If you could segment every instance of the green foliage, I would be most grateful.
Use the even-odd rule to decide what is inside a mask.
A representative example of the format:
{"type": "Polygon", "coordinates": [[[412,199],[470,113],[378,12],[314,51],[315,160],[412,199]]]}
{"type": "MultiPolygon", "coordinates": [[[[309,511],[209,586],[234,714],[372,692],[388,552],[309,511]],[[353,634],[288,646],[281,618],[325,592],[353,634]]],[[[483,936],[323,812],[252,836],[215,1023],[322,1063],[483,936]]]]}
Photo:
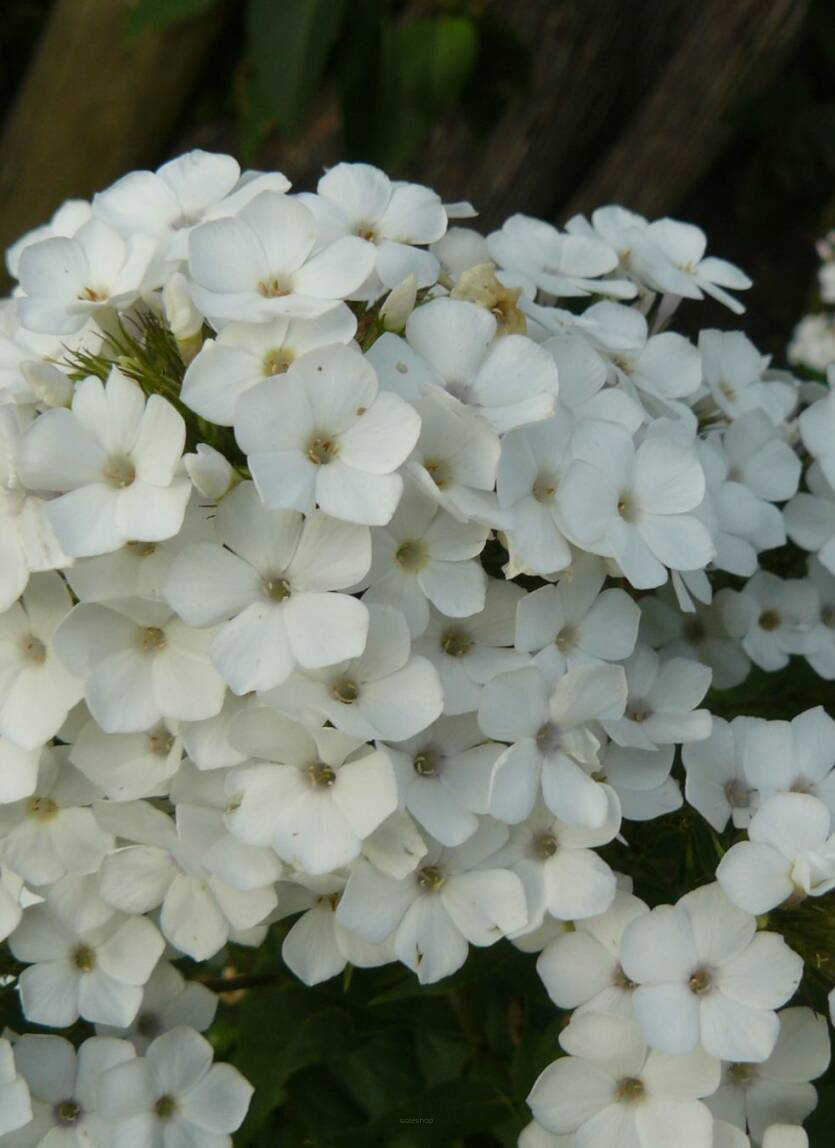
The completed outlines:
{"type": "Polygon", "coordinates": [[[247,46],[252,75],[249,116],[251,130],[257,136],[269,126],[275,126],[290,136],[296,136],[302,127],[312,98],[319,89],[323,71],[345,13],[343,0],[255,0],[249,0],[247,16],[247,46]]]}
{"type": "Polygon", "coordinates": [[[199,16],[216,6],[219,0],[136,0],[128,24],[129,36],[136,36],[150,30],[159,30],[188,19],[199,16]]]}

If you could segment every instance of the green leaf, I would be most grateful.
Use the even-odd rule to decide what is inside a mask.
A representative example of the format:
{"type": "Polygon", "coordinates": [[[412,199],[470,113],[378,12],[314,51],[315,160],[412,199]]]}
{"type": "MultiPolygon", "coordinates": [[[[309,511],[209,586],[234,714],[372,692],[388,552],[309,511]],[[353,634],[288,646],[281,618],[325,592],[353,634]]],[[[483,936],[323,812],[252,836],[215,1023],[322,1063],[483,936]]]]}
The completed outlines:
{"type": "Polygon", "coordinates": [[[447,109],[458,101],[473,72],[478,54],[478,34],[474,22],[464,17],[439,17],[412,20],[395,27],[386,44],[384,113],[386,129],[381,162],[395,166],[403,162],[413,153],[431,124],[447,109]]]}
{"type": "MultiPolygon", "coordinates": [[[[472,1133],[487,1132],[515,1115],[512,1103],[496,1086],[484,1081],[459,1080],[432,1088],[396,1102],[386,1115],[372,1122],[362,1129],[362,1136],[368,1138],[383,1137],[383,1143],[388,1144],[393,1135],[414,1131],[421,1145],[448,1148],[455,1138],[472,1133]]],[[[350,1140],[352,1146],[365,1140],[350,1140]]]]}
{"type": "Polygon", "coordinates": [[[273,124],[289,135],[297,134],[301,129],[311,101],[317,91],[335,37],[341,25],[344,12],[344,0],[250,0],[248,10],[248,52],[253,71],[253,117],[273,124]]]}
{"type": "Polygon", "coordinates": [[[219,0],[139,0],[134,6],[128,22],[128,36],[135,37],[152,30],[159,30],[199,15],[208,11],[217,4],[219,0]]]}

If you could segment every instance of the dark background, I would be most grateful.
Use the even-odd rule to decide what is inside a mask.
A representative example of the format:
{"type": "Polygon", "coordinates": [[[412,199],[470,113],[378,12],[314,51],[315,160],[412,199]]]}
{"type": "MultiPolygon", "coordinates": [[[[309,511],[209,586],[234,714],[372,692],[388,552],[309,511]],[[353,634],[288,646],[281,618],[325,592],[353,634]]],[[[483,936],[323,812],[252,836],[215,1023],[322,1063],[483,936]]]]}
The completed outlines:
{"type": "MultiPolygon", "coordinates": [[[[745,325],[762,349],[781,359],[789,330],[808,302],[816,262],[813,245],[835,214],[835,0],[189,0],[2,0],[0,27],[0,239],[4,247],[26,228],[43,221],[66,196],[89,196],[130,168],[153,165],[192,146],[229,151],[251,166],[283,169],[297,185],[312,186],[324,166],[343,158],[373,161],[395,175],[428,182],[447,199],[469,198],[481,209],[483,230],[520,210],[562,223],[574,212],[614,201],[653,216],[672,214],[704,226],[713,251],[741,264],[756,280],[745,325]]],[[[727,313],[709,306],[688,309],[693,323],[730,325],[727,313]]]]}

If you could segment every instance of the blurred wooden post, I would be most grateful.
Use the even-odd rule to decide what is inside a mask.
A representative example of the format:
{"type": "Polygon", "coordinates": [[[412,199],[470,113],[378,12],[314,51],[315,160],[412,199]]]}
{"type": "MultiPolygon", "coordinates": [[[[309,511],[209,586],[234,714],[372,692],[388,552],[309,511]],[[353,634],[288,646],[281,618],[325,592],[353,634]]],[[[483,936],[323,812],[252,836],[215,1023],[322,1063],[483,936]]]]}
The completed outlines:
{"type": "Polygon", "coordinates": [[[795,41],[809,5],[805,0],[702,0],[694,7],[673,51],[659,68],[656,81],[610,149],[604,153],[560,214],[567,218],[577,211],[588,212],[601,204],[618,203],[655,217],[673,209],[706,172],[735,131],[734,110],[767,85],[795,41]]]}
{"type": "Polygon", "coordinates": [[[54,0],[46,27],[0,137],[0,251],[26,230],[47,220],[55,208],[67,197],[87,197],[133,167],[155,163],[189,98],[227,13],[225,4],[195,19],[128,41],[126,29],[131,7],[130,0],[54,0]]]}

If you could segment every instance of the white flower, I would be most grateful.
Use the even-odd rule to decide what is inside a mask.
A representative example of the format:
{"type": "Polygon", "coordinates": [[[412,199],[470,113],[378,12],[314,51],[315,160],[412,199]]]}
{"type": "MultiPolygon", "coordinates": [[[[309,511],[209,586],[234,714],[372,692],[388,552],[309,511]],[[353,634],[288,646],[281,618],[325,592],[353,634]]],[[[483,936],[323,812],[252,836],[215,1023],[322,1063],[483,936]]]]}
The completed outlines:
{"type": "Polygon", "coordinates": [[[377,371],[383,388],[412,401],[426,390],[438,389],[474,410],[499,434],[549,417],[554,411],[558,390],[557,368],[550,354],[524,335],[497,335],[497,321],[491,313],[474,303],[440,297],[416,308],[407,321],[404,338],[387,333],[377,340],[367,356],[377,371]]]}
{"type": "Polygon", "coordinates": [[[479,816],[487,813],[490,780],[493,766],[503,746],[485,740],[472,713],[459,716],[443,718],[414,738],[386,746],[394,768],[401,803],[419,825],[444,846],[457,846],[477,832],[479,816]]]}
{"type": "Polygon", "coordinates": [[[567,824],[554,817],[550,810],[540,802],[525,822],[511,828],[509,843],[494,856],[493,863],[508,868],[520,878],[525,889],[528,911],[527,931],[539,927],[547,914],[561,920],[577,921],[604,913],[611,905],[616,891],[616,878],[607,863],[592,850],[614,839],[620,827],[620,807],[614,791],[607,790],[607,817],[601,826],[590,829],[567,824]]]}
{"type": "Polygon", "coordinates": [[[495,527],[510,520],[501,511],[494,491],[501,448],[498,436],[470,409],[460,404],[452,405],[438,392],[430,391],[412,400],[411,404],[421,418],[420,438],[404,468],[421,490],[462,523],[473,521],[495,527]]]}
{"type": "Polygon", "coordinates": [[[166,717],[193,721],[214,716],[221,710],[226,685],[209,660],[208,651],[216,630],[189,628],[163,604],[138,598],[106,605],[79,603],[65,619],[54,638],[59,657],[84,683],[84,695],[91,714],[106,733],[144,732],[166,717]]]}
{"type": "Polygon", "coordinates": [[[375,372],[358,351],[337,345],[312,352],[295,362],[281,379],[263,381],[244,395],[238,403],[235,427],[237,440],[248,456],[248,463],[262,500],[270,508],[288,508],[310,513],[317,504],[329,515],[352,522],[382,524],[389,522],[401,496],[403,482],[397,471],[419,438],[420,420],[416,412],[395,394],[379,392],[375,372]]]}
{"type": "Polygon", "coordinates": [[[560,485],[560,502],[563,519],[571,539],[584,548],[615,559],[628,580],[637,588],[649,588],[663,584],[667,578],[666,566],[674,570],[694,570],[705,566],[715,552],[708,529],[693,514],[704,497],[706,479],[693,449],[684,435],[663,429],[648,435],[636,450],[629,434],[613,424],[588,422],[579,430],[585,437],[582,447],[575,444],[576,457],[560,485]]]}
{"type": "Polygon", "coordinates": [[[72,598],[57,572],[33,575],[21,600],[0,616],[0,735],[26,750],[39,748],[58,732],[69,711],[83,695],[83,683],[56,654],[56,631],[72,609],[72,598]]]}
{"type": "Polygon", "coordinates": [[[818,560],[830,573],[835,573],[835,491],[826,478],[820,465],[816,460],[806,471],[805,479],[808,491],[801,491],[784,508],[785,525],[789,536],[794,543],[803,549],[817,554],[818,560]]]}
{"type": "Polygon", "coordinates": [[[809,1148],[808,1135],[802,1127],[795,1125],[775,1124],[765,1129],[762,1148],[809,1148]]]}
{"type": "Polygon", "coordinates": [[[713,673],[711,684],[715,689],[730,689],[745,680],[751,668],[750,661],[736,639],[732,638],[725,625],[724,614],[726,598],[734,592],[728,588],[721,589],[707,606],[695,602],[692,612],[683,612],[672,593],[668,593],[663,589],[655,593],[643,596],[640,603],[641,615],[641,638],[656,650],[664,661],[679,657],[690,658],[709,667],[713,673]]]}
{"type": "Polygon", "coordinates": [[[252,845],[271,846],[282,860],[312,875],[322,875],[348,865],[359,856],[363,840],[374,832],[398,806],[397,789],[391,761],[385,750],[372,750],[361,742],[330,729],[309,730],[262,707],[242,715],[236,724],[235,741],[253,757],[280,764],[252,764],[239,767],[226,780],[231,802],[225,820],[233,835],[252,845]]]}
{"type": "Polygon", "coordinates": [[[467,618],[479,614],[484,609],[487,577],[477,558],[484,547],[489,532],[488,528],[476,522],[460,523],[410,481],[405,486],[400,505],[390,523],[372,531],[372,565],[365,582],[369,587],[363,599],[369,604],[383,604],[395,607],[405,615],[413,638],[423,634],[430,623],[430,601],[440,613],[450,618],[467,618]]]}
{"type": "Polygon", "coordinates": [[[24,1013],[31,1022],[56,1027],[67,1027],[80,1018],[122,1028],[133,1022],[142,1001],[142,989],[163,951],[165,945],[156,926],[143,917],[116,912],[85,884],[67,885],[68,878],[53,887],[45,903],[29,907],[8,943],[15,958],[29,965],[20,975],[19,986],[24,1013]]]}
{"type": "Polygon", "coordinates": [[[282,885],[279,895],[282,911],[290,900],[289,912],[297,912],[301,908],[306,909],[288,931],[282,944],[282,960],[306,985],[314,985],[338,975],[349,964],[357,968],[377,967],[395,959],[388,942],[369,942],[351,932],[342,925],[336,914],[343,881],[330,881],[331,891],[318,891],[300,886],[282,885]]]}
{"type": "Polygon", "coordinates": [[[614,718],[605,717],[603,725],[610,737],[620,745],[650,750],[666,745],[701,740],[709,736],[712,719],[708,710],[696,708],[706,693],[711,679],[711,672],[707,667],[689,659],[675,658],[663,661],[646,646],[639,645],[624,665],[628,689],[628,695],[624,715],[614,718]]]}
{"type": "Polygon", "coordinates": [[[240,398],[264,380],[284,374],[295,361],[308,353],[333,344],[348,344],[356,332],[356,320],[348,308],[333,310],[314,319],[277,316],[264,323],[230,323],[224,327],[216,339],[207,339],[186,371],[181,392],[183,402],[198,414],[218,425],[233,426],[240,398]]]}
{"type": "Polygon", "coordinates": [[[617,588],[604,589],[605,571],[603,563],[594,556],[578,553],[556,586],[546,585],[530,592],[519,600],[516,615],[516,648],[534,654],[533,661],[555,679],[568,669],[626,659],[634,651],[641,614],[640,609],[624,590],[617,588]]]}
{"type": "Polygon", "coordinates": [[[146,1148],[159,1145],[169,1148],[189,1144],[207,1148],[230,1148],[231,1135],[244,1120],[253,1091],[252,1087],[235,1067],[228,1064],[213,1064],[213,1050],[209,1042],[192,1029],[181,1025],[154,1039],[143,1056],[114,1067],[102,1078],[99,1091],[99,1112],[119,1127],[132,1144],[146,1148]]]}
{"type": "Polygon", "coordinates": [[[787,1124],[803,1121],[817,1104],[816,1090],[809,1082],[824,1073],[830,1060],[830,1043],[826,1019],[807,1008],[787,1008],[779,1014],[780,1034],[771,1056],[761,1064],[731,1063],[724,1065],[721,1085],[715,1094],[706,1101],[715,1116],[749,1132],[758,1142],[762,1142],[767,1127],[773,1124],[787,1124]]]}
{"type": "Polygon", "coordinates": [[[562,234],[552,225],[517,213],[507,220],[499,231],[491,233],[487,240],[490,256],[502,267],[513,273],[524,284],[534,286],[556,297],[586,296],[593,293],[614,295],[627,298],[635,294],[635,286],[626,281],[599,278],[618,268],[618,255],[605,241],[584,235],[562,234]]]}
{"type": "Polygon", "coordinates": [[[576,928],[558,935],[545,946],[537,961],[537,970],[550,997],[558,1008],[624,1016],[632,1016],[632,996],[635,986],[626,976],[620,964],[620,943],[623,931],[630,922],[649,911],[643,901],[623,890],[616,890],[612,905],[602,913],[577,921],[576,928]]]}
{"type": "Polygon", "coordinates": [[[192,228],[204,220],[232,213],[258,190],[288,191],[290,183],[281,173],[258,174],[255,180],[242,179],[239,165],[233,157],[195,149],[160,166],[156,172],[136,171],[128,173],[102,192],[97,193],[93,200],[93,213],[127,236],[137,233],[150,236],[158,241],[160,258],[183,260],[186,256],[188,236],[192,228]]]}
{"type": "Polygon", "coordinates": [[[175,559],[162,588],[167,601],[190,626],[217,627],[208,650],[214,664],[236,694],[269,689],[285,681],[297,665],[315,669],[357,656],[364,650],[368,627],[368,609],[353,597],[335,592],[359,581],[370,569],[371,547],[368,528],[338,521],[316,511],[306,519],[295,511],[265,509],[252,483],[243,483],[224,498],[215,517],[218,542],[205,542],[187,548],[175,559]]]}
{"type": "Polygon", "coordinates": [[[733,421],[748,412],[759,409],[767,415],[772,423],[778,425],[787,419],[796,402],[794,389],[781,381],[763,377],[770,362],[768,356],[761,356],[749,339],[741,331],[727,332],[706,329],[699,334],[699,347],[703,362],[705,384],[715,405],[733,421]]]}
{"type": "Polygon", "coordinates": [[[835,722],[820,705],[798,715],[791,721],[758,721],[752,725],[745,742],[743,762],[745,774],[750,784],[757,787],[764,798],[779,793],[793,792],[810,794],[823,800],[835,813],[835,776],[832,771],[835,764],[835,722]]]}
{"type": "Polygon", "coordinates": [[[675,746],[670,745],[651,750],[618,745],[611,741],[601,752],[599,776],[616,794],[619,800],[623,819],[634,821],[648,821],[679,809],[684,803],[677,780],[670,776],[675,756],[675,746]]]}
{"type": "Polygon", "coordinates": [[[239,474],[219,451],[204,443],[197,443],[195,453],[183,455],[183,465],[197,492],[212,502],[218,503],[234,486],[239,480],[239,474]]]}
{"type": "Polygon", "coordinates": [[[430,725],[442,712],[443,694],[437,671],[427,659],[411,655],[411,646],[407,624],[402,614],[393,608],[375,605],[370,607],[370,623],[365,651],[359,657],[319,671],[297,672],[284,684],[266,693],[263,699],[276,708],[292,715],[308,710],[331,722],[336,728],[349,736],[363,740],[378,738],[388,741],[406,740],[430,725]]]}
{"type": "Polygon", "coordinates": [[[66,749],[43,749],[38,774],[32,795],[19,802],[0,806],[0,859],[32,886],[49,886],[70,872],[82,874],[97,872],[105,855],[114,847],[113,837],[101,830],[88,804],[98,795],[97,789],[66,762],[66,749]]]}
{"type": "Polygon", "coordinates": [[[700,300],[707,294],[723,304],[736,314],[741,314],[746,309],[725,289],[742,290],[751,287],[751,280],[735,266],[724,260],[705,256],[707,241],[703,232],[693,225],[667,218],[652,222],[635,237],[635,244],[630,257],[630,267],[653,288],[672,294],[700,300]]]}
{"type": "Polygon", "coordinates": [[[8,1134],[28,1124],[32,1120],[33,1112],[28,1085],[24,1077],[17,1072],[13,1047],[6,1038],[0,1038],[0,1137],[4,1138],[8,1134]]]}
{"type": "Polygon", "coordinates": [[[167,941],[195,960],[205,960],[218,952],[235,932],[248,930],[262,922],[277,905],[273,884],[241,889],[209,872],[202,862],[210,846],[216,841],[221,826],[217,812],[182,803],[177,807],[176,824],[165,814],[143,802],[99,807],[99,821],[123,840],[139,842],[111,853],[105,860],[100,871],[100,886],[104,900],[130,914],[145,913],[160,907],[160,927],[167,941]]]}
{"type": "Polygon", "coordinates": [[[803,962],[777,933],[757,932],[756,918],[734,907],[716,883],[687,893],[675,906],[662,906],[633,921],[623,933],[621,955],[625,975],[638,986],[633,997],[636,1017],[648,1043],[663,1052],[685,1054],[701,1044],[709,1054],[728,1060],[762,1062],[773,1052],[780,1026],[775,1010],[792,996],[802,976],[803,962]]]}
{"type": "Polygon", "coordinates": [[[547,575],[566,568],[571,563],[571,550],[565,537],[566,531],[561,510],[561,483],[571,460],[572,418],[561,410],[554,417],[530,427],[514,430],[504,436],[497,474],[498,504],[509,520],[504,533],[512,561],[526,572],[547,575]]]}
{"type": "Polygon", "coordinates": [[[685,795],[687,800],[708,822],[718,832],[722,832],[730,820],[735,828],[745,828],[749,824],[754,808],[759,804],[759,795],[743,766],[743,762],[747,741],[758,720],[741,716],[729,721],[713,716],[710,737],[701,741],[687,743],[682,748],[682,758],[686,773],[685,795]]]}
{"type": "Polygon", "coordinates": [[[5,940],[19,924],[22,917],[22,899],[29,896],[25,889],[22,878],[13,872],[5,865],[0,865],[0,939],[5,940]]]}
{"type": "Polygon", "coordinates": [[[490,789],[490,812],[505,821],[515,824],[529,816],[541,787],[545,803],[554,815],[571,825],[600,829],[610,815],[609,795],[590,775],[599,764],[597,754],[601,744],[590,727],[597,720],[621,716],[626,697],[626,678],[620,666],[584,666],[567,672],[553,688],[539,667],[526,667],[498,675],[486,684],[479,711],[479,723],[484,733],[496,740],[512,743],[496,762],[490,789]]]}
{"type": "Polygon", "coordinates": [[[791,654],[804,654],[814,649],[814,627],[818,613],[818,597],[813,585],[798,579],[783,580],[762,568],[748,582],[742,591],[729,593],[724,602],[723,615],[728,631],[741,640],[742,647],[756,665],[771,672],[787,666],[791,654]]]}
{"type": "Polygon", "coordinates": [[[185,1025],[200,1032],[210,1027],[217,1009],[218,998],[210,989],[196,980],[186,980],[176,967],[165,960],[160,960],[143,989],[142,1004],[132,1024],[126,1028],[112,1029],[105,1025],[97,1025],[99,1035],[123,1035],[141,1053],[145,1052],[152,1041],[163,1033],[180,1025],[185,1025]]]}
{"type": "Polygon", "coordinates": [[[451,715],[470,712],[478,709],[484,684],[498,673],[525,665],[529,660],[526,654],[512,648],[517,607],[524,599],[521,589],[514,584],[488,578],[484,610],[463,619],[451,619],[431,610],[428,627],[413,646],[415,653],[426,657],[436,666],[444,692],[444,713],[451,715]]]}
{"type": "Polygon", "coordinates": [[[799,417],[799,424],[803,441],[812,456],[819,462],[821,470],[831,486],[835,485],[835,446],[832,441],[835,434],[835,399],[831,393],[806,409],[799,417]]]}
{"type": "Polygon", "coordinates": [[[27,1082],[31,1095],[32,1123],[18,1134],[2,1139],[11,1148],[47,1148],[59,1144],[66,1148],[109,1148],[115,1131],[97,1109],[101,1075],[112,1067],[132,1060],[136,1053],[127,1041],[105,1037],[90,1037],[76,1050],[69,1041],[60,1036],[24,1034],[14,1044],[15,1057],[22,1077],[27,1082]]]}
{"type": "Polygon", "coordinates": [[[672,1131],[680,1148],[713,1148],[713,1120],[710,1111],[699,1101],[716,1090],[721,1070],[718,1062],[699,1048],[677,1058],[647,1048],[636,1023],[629,1018],[584,1013],[575,1017],[560,1036],[560,1043],[568,1054],[548,1066],[537,1080],[527,1100],[537,1120],[556,1133],[575,1133],[575,1143],[586,1148],[611,1148],[619,1142],[641,1148],[668,1148],[672,1131]]]}
{"type": "Polygon", "coordinates": [[[813,630],[812,648],[806,652],[805,657],[812,669],[821,677],[830,681],[835,679],[835,576],[818,561],[813,558],[809,560],[807,577],[818,593],[819,605],[818,621],[813,630]]]}
{"type": "Polygon", "coordinates": [[[21,324],[33,331],[61,335],[71,334],[80,330],[90,318],[103,309],[124,310],[134,302],[144,286],[155,248],[154,242],[145,236],[135,235],[126,240],[114,229],[100,219],[93,218],[79,228],[71,238],[55,236],[27,246],[21,254],[18,273],[23,294],[18,303],[21,324]]]}
{"type": "Polygon", "coordinates": [[[169,781],[180,767],[183,754],[183,744],[176,721],[162,722],[142,732],[117,734],[104,732],[93,719],[82,725],[69,751],[69,761],[99,789],[102,795],[113,801],[130,801],[141,797],[160,796],[167,792],[169,781]]]}
{"type": "Polygon", "coordinates": [[[317,184],[317,194],[302,193],[298,198],[316,216],[320,240],[330,243],[345,235],[356,235],[377,245],[376,274],[360,293],[361,297],[373,298],[381,293],[384,287],[393,288],[409,273],[416,275],[419,287],[431,286],[437,278],[439,266],[437,258],[428,252],[416,250],[414,245],[427,245],[440,239],[447,229],[447,214],[439,197],[434,191],[420,185],[402,182],[392,183],[382,171],[367,164],[355,163],[340,163],[327,171],[317,184]]]}
{"type": "Polygon", "coordinates": [[[723,856],[716,873],[717,879],[730,900],[747,912],[757,915],[765,913],[785,902],[824,894],[835,886],[835,843],[829,810],[823,802],[805,793],[790,792],[778,794],[766,800],[753,816],[748,827],[749,840],[737,843],[723,856]]]}
{"type": "Polygon", "coordinates": [[[19,470],[20,443],[23,432],[22,421],[12,406],[0,406],[0,610],[8,609],[25,589],[31,572],[65,567],[72,561],[61,548],[46,514],[44,501],[26,490],[20,481],[19,470]]]}
{"type": "Polygon", "coordinates": [[[401,879],[388,878],[363,859],[356,862],[337,910],[337,918],[350,930],[372,942],[392,937],[394,955],[416,973],[421,983],[433,983],[457,970],[465,962],[469,944],[488,947],[501,937],[523,928],[526,922],[525,893],[519,878],[506,869],[491,867],[491,857],[507,838],[507,830],[497,822],[483,821],[479,831],[455,849],[432,845],[416,871],[401,879]]]}
{"type": "Polygon", "coordinates": [[[45,511],[61,546],[71,555],[84,556],[114,551],[129,541],[160,541],[176,534],[181,527],[191,487],[187,478],[176,473],[185,441],[185,422],[172,405],[158,394],[146,400],[140,387],[113,368],[106,384],[91,376],[77,386],[71,409],[59,408],[46,411],[30,426],[21,444],[20,476],[30,489],[56,492],[61,495],[46,504],[45,511]]]}
{"type": "Polygon", "coordinates": [[[236,217],[216,219],[193,229],[188,237],[189,270],[195,304],[211,320],[265,321],[277,315],[316,317],[338,306],[364,282],[375,264],[375,248],[365,240],[352,236],[341,238],[317,250],[317,223],[310,210],[294,199],[275,191],[263,191],[244,206],[236,217]]]}

